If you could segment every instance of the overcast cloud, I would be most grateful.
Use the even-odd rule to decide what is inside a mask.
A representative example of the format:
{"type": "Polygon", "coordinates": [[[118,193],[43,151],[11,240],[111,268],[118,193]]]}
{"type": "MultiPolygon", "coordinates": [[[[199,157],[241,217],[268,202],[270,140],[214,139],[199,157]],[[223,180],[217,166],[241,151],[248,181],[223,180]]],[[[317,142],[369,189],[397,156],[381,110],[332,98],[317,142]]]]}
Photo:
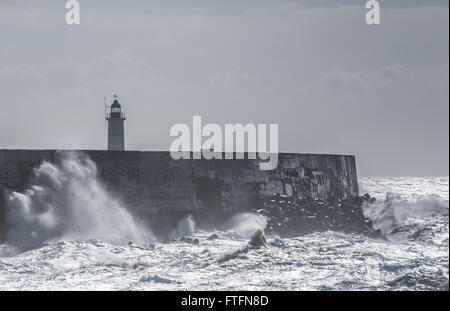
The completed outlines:
{"type": "Polygon", "coordinates": [[[126,144],[129,150],[167,150],[173,138],[169,136],[170,127],[176,123],[191,123],[193,114],[202,115],[204,123],[279,123],[280,151],[356,154],[360,176],[399,176],[448,175],[449,167],[449,20],[448,1],[381,1],[381,25],[365,25],[365,1],[91,1],[81,0],[81,25],[65,25],[65,1],[20,1],[2,0],[0,4],[0,148],[60,148],[105,149],[106,137],[103,115],[103,96],[118,93],[127,113],[126,144]]]}

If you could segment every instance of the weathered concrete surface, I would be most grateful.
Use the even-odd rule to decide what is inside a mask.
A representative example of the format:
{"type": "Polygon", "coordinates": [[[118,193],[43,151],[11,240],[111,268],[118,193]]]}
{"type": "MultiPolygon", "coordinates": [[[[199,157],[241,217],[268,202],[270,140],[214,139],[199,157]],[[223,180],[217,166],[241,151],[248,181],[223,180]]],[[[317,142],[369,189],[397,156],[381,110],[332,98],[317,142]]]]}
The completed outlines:
{"type": "MultiPolygon", "coordinates": [[[[272,171],[259,171],[259,160],[173,160],[168,152],[108,151],[90,151],[84,151],[97,164],[99,177],[112,192],[126,203],[129,208],[140,214],[151,214],[208,211],[226,212],[240,210],[249,210],[255,200],[278,194],[296,198],[319,198],[328,200],[354,198],[358,195],[358,187],[355,160],[354,156],[344,155],[332,155],[280,153],[278,167],[272,171]]],[[[4,189],[20,191],[24,188],[34,168],[44,161],[52,161],[62,153],[54,150],[0,150],[0,193],[3,197],[0,201],[0,217],[4,216],[5,204],[4,189]]],[[[1,221],[1,227],[5,227],[1,221]]]]}

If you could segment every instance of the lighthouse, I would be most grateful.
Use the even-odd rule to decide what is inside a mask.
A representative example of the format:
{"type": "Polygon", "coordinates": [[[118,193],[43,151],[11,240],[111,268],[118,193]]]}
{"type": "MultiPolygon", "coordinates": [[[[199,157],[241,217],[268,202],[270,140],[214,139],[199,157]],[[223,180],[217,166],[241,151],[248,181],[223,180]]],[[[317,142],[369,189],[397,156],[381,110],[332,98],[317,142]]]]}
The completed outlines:
{"type": "Polygon", "coordinates": [[[114,99],[113,103],[110,107],[110,112],[107,112],[105,117],[108,123],[108,143],[107,141],[108,150],[122,151],[125,150],[124,131],[124,126],[125,114],[121,110],[121,106],[119,103],[117,95],[113,95],[114,99]]]}

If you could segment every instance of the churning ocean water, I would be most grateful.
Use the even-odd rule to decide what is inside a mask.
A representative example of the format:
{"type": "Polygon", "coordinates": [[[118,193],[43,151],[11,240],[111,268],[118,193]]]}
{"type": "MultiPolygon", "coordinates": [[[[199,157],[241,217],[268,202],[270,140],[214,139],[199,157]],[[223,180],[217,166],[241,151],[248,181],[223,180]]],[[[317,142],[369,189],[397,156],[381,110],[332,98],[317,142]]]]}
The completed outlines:
{"type": "Polygon", "coordinates": [[[25,193],[11,195],[10,200],[15,212],[8,215],[16,229],[8,235],[9,242],[0,246],[0,290],[449,290],[449,177],[435,177],[365,178],[360,181],[361,194],[367,192],[376,197],[378,202],[365,208],[365,215],[385,234],[386,239],[372,239],[362,235],[336,232],[318,232],[295,238],[280,239],[274,236],[267,236],[269,246],[245,250],[249,237],[266,223],[261,215],[245,214],[235,216],[226,230],[209,232],[196,229],[191,218],[185,218],[173,232],[173,237],[190,236],[187,240],[163,244],[152,239],[148,229],[139,224],[106,193],[95,179],[95,166],[81,165],[74,160],[61,168],[40,166],[39,176],[25,193]],[[43,204],[51,206],[42,218],[33,218],[30,210],[43,204]],[[26,247],[20,246],[31,239],[34,243],[26,247]],[[214,233],[218,235],[218,239],[207,239],[214,233]]]}

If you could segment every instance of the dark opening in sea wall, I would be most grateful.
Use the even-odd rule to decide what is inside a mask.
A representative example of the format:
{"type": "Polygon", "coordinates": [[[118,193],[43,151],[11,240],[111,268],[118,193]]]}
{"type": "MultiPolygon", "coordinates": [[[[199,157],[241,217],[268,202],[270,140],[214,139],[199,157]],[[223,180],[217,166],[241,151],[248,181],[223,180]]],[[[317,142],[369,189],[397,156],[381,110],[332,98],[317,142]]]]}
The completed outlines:
{"type": "MultiPolygon", "coordinates": [[[[123,202],[130,210],[139,215],[160,215],[167,214],[183,216],[187,213],[203,213],[212,217],[231,212],[251,210],[254,202],[277,194],[298,199],[307,198],[318,198],[330,201],[355,198],[358,194],[357,174],[354,156],[346,155],[279,153],[278,167],[274,170],[263,171],[259,169],[259,160],[246,159],[242,160],[173,160],[168,152],[106,151],[7,150],[0,150],[0,215],[1,219],[0,236],[4,238],[6,230],[5,218],[7,193],[11,191],[23,191],[33,172],[43,161],[54,162],[65,152],[81,152],[86,154],[97,164],[98,176],[109,192],[123,202]]],[[[170,225],[159,219],[159,226],[170,225]]]]}

